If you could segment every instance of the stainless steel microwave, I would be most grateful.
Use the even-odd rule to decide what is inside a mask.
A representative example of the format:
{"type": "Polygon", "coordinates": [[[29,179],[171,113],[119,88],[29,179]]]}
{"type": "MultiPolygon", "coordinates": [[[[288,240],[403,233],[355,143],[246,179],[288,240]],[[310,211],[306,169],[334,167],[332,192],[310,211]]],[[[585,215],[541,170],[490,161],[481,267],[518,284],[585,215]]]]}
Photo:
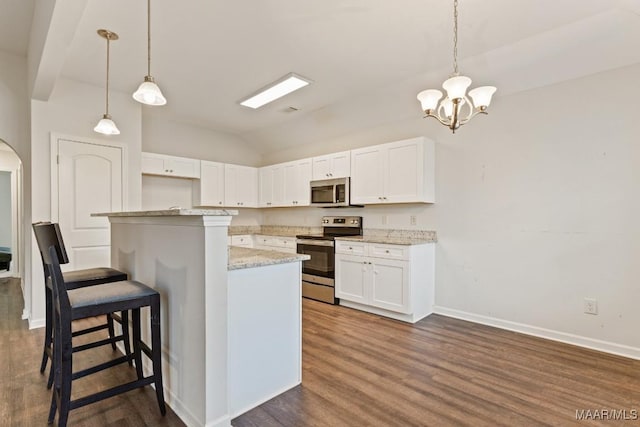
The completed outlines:
{"type": "Polygon", "coordinates": [[[350,201],[349,197],[350,193],[350,177],[345,177],[339,178],[323,180],[310,181],[311,206],[324,207],[333,207],[350,206],[350,201]]]}

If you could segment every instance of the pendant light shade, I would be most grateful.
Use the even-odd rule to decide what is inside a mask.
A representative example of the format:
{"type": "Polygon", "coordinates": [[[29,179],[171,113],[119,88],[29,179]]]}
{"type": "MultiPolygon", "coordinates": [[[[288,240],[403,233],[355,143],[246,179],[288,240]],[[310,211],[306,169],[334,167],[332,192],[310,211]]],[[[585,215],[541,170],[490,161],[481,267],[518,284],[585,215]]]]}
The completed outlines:
{"type": "Polygon", "coordinates": [[[106,78],[106,100],[105,113],[102,118],[94,128],[95,132],[107,135],[117,135],[121,133],[109,114],[109,76],[110,54],[110,42],[116,40],[119,38],[117,34],[108,30],[100,29],[97,32],[99,36],[105,38],[107,42],[106,78]]]}
{"type": "Polygon", "coordinates": [[[147,40],[148,44],[147,55],[147,74],[144,79],[132,97],[137,101],[144,104],[154,106],[160,106],[165,105],[167,101],[163,94],[151,75],[150,69],[151,59],[151,47],[150,24],[150,0],[147,0],[147,4],[148,8],[147,12],[147,40]]]}
{"type": "Polygon", "coordinates": [[[94,128],[94,131],[102,134],[109,135],[116,135],[121,134],[115,123],[109,115],[105,114],[103,117],[94,128]]]}
{"type": "Polygon", "coordinates": [[[158,106],[165,105],[167,102],[160,89],[151,76],[145,76],[143,83],[141,83],[137,90],[133,95],[133,98],[137,101],[141,103],[154,106],[158,106]]]}

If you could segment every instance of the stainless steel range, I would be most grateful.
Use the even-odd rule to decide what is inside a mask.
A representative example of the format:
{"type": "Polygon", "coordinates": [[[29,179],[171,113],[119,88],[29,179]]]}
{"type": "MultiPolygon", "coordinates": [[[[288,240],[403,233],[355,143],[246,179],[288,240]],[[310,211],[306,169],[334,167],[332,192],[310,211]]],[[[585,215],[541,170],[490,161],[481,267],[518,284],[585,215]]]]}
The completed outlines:
{"type": "Polygon", "coordinates": [[[310,255],[311,259],[302,262],[302,296],[308,298],[334,304],[340,302],[335,296],[335,237],[344,236],[355,236],[362,235],[362,217],[354,216],[327,216],[322,218],[323,233],[315,235],[297,235],[297,253],[310,255]]]}

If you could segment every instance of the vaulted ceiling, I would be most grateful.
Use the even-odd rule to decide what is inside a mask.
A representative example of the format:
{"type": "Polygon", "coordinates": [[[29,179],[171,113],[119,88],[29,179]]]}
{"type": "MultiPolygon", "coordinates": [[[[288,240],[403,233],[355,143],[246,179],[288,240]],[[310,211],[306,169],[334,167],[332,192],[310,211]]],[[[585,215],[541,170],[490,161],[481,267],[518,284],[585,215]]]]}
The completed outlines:
{"type": "MultiPolygon", "coordinates": [[[[170,102],[163,108],[146,108],[144,112],[240,135],[261,151],[277,150],[300,143],[307,143],[383,122],[405,120],[421,115],[415,96],[422,89],[439,86],[452,70],[452,0],[274,0],[234,1],[212,0],[152,0],[152,73],[170,102]],[[238,105],[239,100],[289,72],[296,72],[315,81],[312,85],[255,111],[238,105]]],[[[494,100],[512,93],[640,62],[640,0],[459,0],[459,52],[461,72],[471,77],[476,85],[490,84],[499,87],[494,100]]],[[[112,44],[111,81],[113,90],[132,93],[146,73],[146,0],[88,0],[77,20],[68,23],[74,30],[70,44],[65,48],[60,76],[100,86],[104,86],[105,45],[95,32],[101,27],[117,32],[121,39],[112,44]]],[[[26,55],[34,0],[0,0],[0,49],[26,55]]]]}

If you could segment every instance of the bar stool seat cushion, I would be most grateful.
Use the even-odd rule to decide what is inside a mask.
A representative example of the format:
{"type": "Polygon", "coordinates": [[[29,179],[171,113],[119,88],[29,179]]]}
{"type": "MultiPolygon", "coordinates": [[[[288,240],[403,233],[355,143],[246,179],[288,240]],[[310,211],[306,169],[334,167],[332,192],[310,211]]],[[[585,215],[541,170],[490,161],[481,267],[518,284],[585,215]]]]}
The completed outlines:
{"type": "Polygon", "coordinates": [[[63,278],[68,289],[74,289],[78,287],[78,285],[87,286],[109,282],[127,280],[127,274],[113,268],[99,267],[97,268],[93,268],[63,272],[63,278]]]}
{"type": "Polygon", "coordinates": [[[118,282],[75,289],[68,292],[70,304],[73,310],[89,308],[93,306],[98,306],[109,303],[123,303],[127,301],[135,301],[147,297],[158,294],[157,291],[137,281],[126,280],[118,282]]]}

